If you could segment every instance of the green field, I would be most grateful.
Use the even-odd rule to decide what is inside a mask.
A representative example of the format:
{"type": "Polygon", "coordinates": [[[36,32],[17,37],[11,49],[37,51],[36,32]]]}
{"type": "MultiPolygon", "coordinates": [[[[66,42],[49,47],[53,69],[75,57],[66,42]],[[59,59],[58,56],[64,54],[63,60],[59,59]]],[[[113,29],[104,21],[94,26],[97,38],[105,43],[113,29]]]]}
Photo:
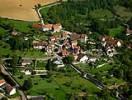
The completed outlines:
{"type": "Polygon", "coordinates": [[[7,25],[11,27],[16,29],[17,30],[21,32],[26,32],[30,31],[31,27],[34,22],[28,22],[24,21],[14,20],[4,18],[0,18],[0,25],[7,25]]]}
{"type": "Polygon", "coordinates": [[[22,75],[24,76],[23,79],[21,79],[17,78],[21,75],[17,75],[15,76],[17,80],[18,80],[20,84],[23,84],[24,80],[30,78],[31,78],[33,83],[33,87],[29,90],[27,92],[28,95],[47,95],[51,98],[54,98],[56,100],[64,100],[66,99],[66,95],[68,94],[73,95],[77,95],[83,91],[87,92],[89,95],[93,95],[93,98],[95,98],[95,94],[92,93],[96,93],[100,91],[95,85],[88,81],[82,78],[71,69],[67,69],[69,70],[65,70],[65,72],[52,72],[52,76],[51,76],[48,78],[41,78],[40,76],[36,76],[32,77],[33,76],[28,76],[22,75]]]}

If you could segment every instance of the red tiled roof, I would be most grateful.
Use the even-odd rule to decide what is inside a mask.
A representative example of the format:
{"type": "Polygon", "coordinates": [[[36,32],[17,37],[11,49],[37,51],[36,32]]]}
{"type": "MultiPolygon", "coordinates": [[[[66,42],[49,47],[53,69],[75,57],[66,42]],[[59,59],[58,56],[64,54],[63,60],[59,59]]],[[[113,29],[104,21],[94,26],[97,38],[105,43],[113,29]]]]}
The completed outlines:
{"type": "Polygon", "coordinates": [[[49,44],[45,41],[33,41],[33,45],[36,46],[45,46],[49,44]]]}
{"type": "Polygon", "coordinates": [[[106,36],[101,37],[102,40],[104,38],[108,46],[109,45],[113,45],[113,46],[117,45],[118,40],[113,38],[114,37],[108,36],[104,35],[106,36]]]}
{"type": "Polygon", "coordinates": [[[53,24],[53,29],[57,29],[61,27],[61,24],[53,24]]]}
{"type": "Polygon", "coordinates": [[[42,27],[47,28],[50,30],[52,30],[53,26],[53,24],[46,24],[42,27]]]}
{"type": "Polygon", "coordinates": [[[42,24],[33,24],[32,27],[35,28],[39,28],[39,29],[43,27],[42,24]]]}
{"type": "Polygon", "coordinates": [[[32,27],[35,28],[40,28],[38,29],[43,28],[48,28],[50,30],[55,29],[59,29],[57,28],[61,27],[61,24],[44,24],[46,25],[38,24],[33,24],[32,27]]]}
{"type": "Polygon", "coordinates": [[[4,84],[5,82],[6,84],[5,80],[0,80],[0,86],[4,84]]]}
{"type": "Polygon", "coordinates": [[[69,52],[66,50],[62,50],[62,55],[65,56],[69,55],[69,52]]]}
{"type": "Polygon", "coordinates": [[[10,93],[11,92],[13,88],[10,84],[6,84],[6,91],[9,95],[10,93]]]}
{"type": "Polygon", "coordinates": [[[72,41],[81,39],[85,38],[86,35],[84,34],[80,34],[74,33],[72,34],[71,35],[71,39],[72,41]]]}

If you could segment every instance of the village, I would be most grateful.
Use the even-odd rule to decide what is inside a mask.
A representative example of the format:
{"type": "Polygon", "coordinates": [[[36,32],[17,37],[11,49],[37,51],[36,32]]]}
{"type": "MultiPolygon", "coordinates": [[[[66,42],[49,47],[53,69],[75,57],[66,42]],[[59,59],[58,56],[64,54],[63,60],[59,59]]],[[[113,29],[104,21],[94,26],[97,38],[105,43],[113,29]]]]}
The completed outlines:
{"type": "MultiPolygon", "coordinates": [[[[88,32],[90,33],[79,33],[67,31],[61,24],[62,23],[50,24],[46,23],[48,24],[33,23],[32,26],[36,33],[32,36],[31,47],[30,49],[33,51],[41,52],[41,56],[39,57],[22,56],[10,58],[3,58],[4,63],[5,67],[10,75],[17,81],[18,81],[18,85],[22,80],[24,82],[19,85],[19,89],[21,86],[25,88],[25,84],[28,84],[27,80],[23,79],[23,77],[49,77],[51,73],[53,74],[59,70],[63,70],[69,66],[75,70],[80,76],[89,81],[89,79],[90,79],[92,83],[96,85],[97,88],[102,89],[106,87],[110,89],[114,87],[118,86],[118,84],[127,84],[123,81],[114,78],[112,72],[111,74],[107,71],[111,69],[110,65],[114,66],[115,61],[114,63],[113,57],[114,57],[119,54],[118,53],[117,49],[118,50],[124,46],[124,45],[129,49],[131,49],[131,44],[124,44],[124,42],[120,39],[115,38],[107,35],[101,35],[95,39],[93,39],[94,33],[90,31],[88,32]],[[111,82],[105,80],[109,80],[105,77],[109,75],[109,76],[111,78],[111,82]],[[17,63],[11,68],[14,59],[19,59],[14,61],[17,63]],[[64,59],[68,60],[65,63],[64,59]],[[109,69],[105,71],[103,68],[107,69],[109,69]],[[99,73],[102,76],[98,76],[99,73]],[[102,70],[98,70],[101,69],[102,67],[102,70]],[[120,83],[115,83],[118,82],[120,83]]],[[[2,91],[1,96],[1,98],[5,97],[5,95],[8,97],[17,96],[18,94],[18,87],[10,84],[5,80],[2,78],[0,78],[0,91],[2,91]]],[[[31,37],[22,33],[14,29],[13,30],[10,34],[10,36],[15,38],[20,36],[23,35],[24,37],[23,38],[25,42],[29,40],[31,37]]],[[[131,36],[132,32],[127,26],[126,33],[126,37],[131,36]]],[[[30,97],[33,98],[44,98],[41,96],[33,96],[32,93],[32,89],[30,92],[33,97],[30,97]]],[[[33,84],[37,84],[39,83],[35,83],[33,84]]],[[[30,98],[29,94],[28,98],[30,98]]]]}
{"type": "MultiPolygon", "coordinates": [[[[56,66],[57,64],[57,68],[61,68],[65,67],[65,63],[64,65],[63,60],[65,57],[71,56],[75,59],[70,63],[77,64],[81,63],[86,64],[91,64],[94,66],[100,66],[95,63],[100,62],[101,58],[103,58],[103,63],[110,62],[110,60],[108,60],[114,56],[115,55],[119,53],[117,51],[116,53],[116,48],[120,48],[121,47],[123,43],[121,40],[115,39],[109,36],[103,36],[99,37],[100,44],[90,38],[89,35],[93,33],[91,32],[88,33],[90,34],[80,34],[73,32],[71,32],[64,30],[61,24],[45,24],[44,26],[40,24],[33,24],[32,27],[37,29],[44,32],[42,33],[45,34],[45,32],[49,32],[50,35],[47,40],[44,41],[39,39],[35,40],[32,41],[32,48],[35,49],[42,51],[44,51],[45,55],[47,55],[46,59],[39,59],[29,58],[25,59],[23,58],[21,59],[21,63],[17,66],[21,69],[23,69],[20,72],[26,75],[44,75],[44,76],[48,74],[48,70],[44,69],[43,67],[39,69],[39,68],[36,63],[36,66],[34,70],[33,71],[30,67],[34,60],[35,60],[39,62],[44,62],[49,59],[51,59],[56,66]],[[83,48],[87,45],[89,45],[89,47],[93,47],[87,50],[83,48]]],[[[8,84],[4,81],[6,80],[1,79],[0,82],[0,86],[2,90],[3,91],[9,95],[14,95],[16,92],[16,88],[12,87],[8,84]]],[[[13,36],[17,36],[18,34],[18,32],[14,31],[11,33],[13,36]]],[[[6,65],[8,66],[8,62],[6,65]]],[[[28,39],[27,36],[26,39],[28,39]]]]}
{"type": "Polygon", "coordinates": [[[37,0],[39,1],[31,0],[30,1],[18,0],[10,1],[11,3],[5,0],[1,2],[2,6],[0,8],[1,11],[0,16],[0,100],[128,100],[132,97],[131,93],[132,89],[131,85],[132,79],[132,60],[132,51],[131,53],[132,45],[132,12],[131,0],[124,1],[118,0],[37,0]]]}

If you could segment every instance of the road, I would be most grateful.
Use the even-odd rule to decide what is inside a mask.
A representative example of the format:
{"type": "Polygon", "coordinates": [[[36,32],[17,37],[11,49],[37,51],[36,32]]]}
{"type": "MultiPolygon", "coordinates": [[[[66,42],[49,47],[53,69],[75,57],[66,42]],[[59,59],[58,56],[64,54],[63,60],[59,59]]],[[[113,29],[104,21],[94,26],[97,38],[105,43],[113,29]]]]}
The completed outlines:
{"type": "MultiPolygon", "coordinates": [[[[44,21],[42,16],[40,12],[40,10],[44,9],[45,8],[54,6],[60,4],[60,2],[57,2],[43,6],[39,8],[35,7],[35,11],[36,11],[40,19],[41,24],[44,25],[44,21]]],[[[42,26],[43,29],[41,30],[44,30],[44,28],[42,26]]]]}
{"type": "Polygon", "coordinates": [[[99,89],[104,89],[105,87],[103,83],[96,79],[89,73],[84,72],[82,71],[77,67],[73,64],[70,64],[71,67],[79,74],[85,79],[90,81],[96,85],[99,89]]]}
{"type": "Polygon", "coordinates": [[[21,96],[21,100],[27,100],[27,97],[25,93],[20,89],[21,87],[21,86],[14,78],[11,73],[7,71],[7,69],[4,65],[0,65],[0,68],[1,72],[5,78],[5,80],[11,84],[13,84],[16,88],[21,96]],[[7,81],[7,79],[8,79],[8,80],[7,81]]]}

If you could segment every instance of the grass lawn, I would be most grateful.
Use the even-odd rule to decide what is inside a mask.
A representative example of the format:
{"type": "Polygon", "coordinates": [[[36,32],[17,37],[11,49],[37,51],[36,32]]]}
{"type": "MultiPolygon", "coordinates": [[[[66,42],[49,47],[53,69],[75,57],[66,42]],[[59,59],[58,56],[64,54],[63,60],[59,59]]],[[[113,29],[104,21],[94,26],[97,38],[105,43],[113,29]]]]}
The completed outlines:
{"type": "Polygon", "coordinates": [[[23,51],[23,52],[18,50],[14,52],[16,53],[15,54],[19,55],[17,56],[27,57],[36,58],[40,58],[47,57],[47,55],[45,55],[45,53],[38,50],[33,50],[23,51]]]}
{"type": "Polygon", "coordinates": [[[30,29],[29,25],[30,26],[34,23],[32,22],[28,22],[24,21],[14,20],[4,18],[0,18],[0,24],[2,24],[2,23],[6,25],[8,25],[6,24],[13,26],[11,27],[15,27],[15,29],[21,32],[28,32],[30,29]]]}

